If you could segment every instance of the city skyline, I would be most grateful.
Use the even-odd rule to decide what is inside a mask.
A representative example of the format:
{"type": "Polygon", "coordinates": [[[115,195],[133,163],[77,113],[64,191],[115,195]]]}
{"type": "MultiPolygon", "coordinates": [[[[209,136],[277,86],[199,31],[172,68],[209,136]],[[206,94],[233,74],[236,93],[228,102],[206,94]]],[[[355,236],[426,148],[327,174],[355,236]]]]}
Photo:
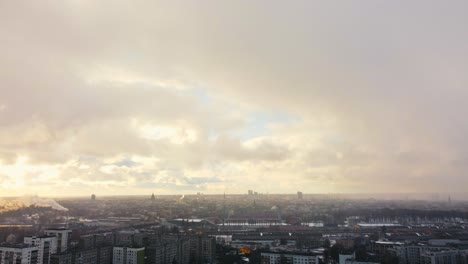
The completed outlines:
{"type": "Polygon", "coordinates": [[[466,191],[468,162],[467,121],[468,65],[467,2],[407,1],[369,1],[334,3],[314,1],[281,2],[277,1],[190,1],[31,1],[0,2],[0,196],[9,197],[36,194],[42,197],[140,195],[245,193],[249,188],[264,193],[413,193],[439,193],[455,195],[466,191]]]}

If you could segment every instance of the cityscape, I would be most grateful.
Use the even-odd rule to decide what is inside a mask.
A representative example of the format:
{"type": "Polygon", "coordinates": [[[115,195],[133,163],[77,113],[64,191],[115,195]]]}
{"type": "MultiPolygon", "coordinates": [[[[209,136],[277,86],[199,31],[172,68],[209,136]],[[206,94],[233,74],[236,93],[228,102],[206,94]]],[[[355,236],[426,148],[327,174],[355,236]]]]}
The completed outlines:
{"type": "Polygon", "coordinates": [[[361,263],[468,263],[468,201],[452,200],[450,194],[445,201],[434,195],[427,195],[438,200],[419,200],[407,195],[405,199],[352,198],[337,194],[307,194],[299,191],[293,195],[264,194],[249,189],[245,194],[206,195],[202,193],[178,196],[172,195],[123,196],[101,197],[93,194],[89,197],[50,199],[36,197],[28,198],[38,203],[20,204],[16,198],[4,198],[0,216],[0,240],[5,241],[0,247],[1,263],[39,263],[43,264],[102,263],[285,263],[315,264],[324,263],[356,264],[361,263]]]}
{"type": "Polygon", "coordinates": [[[468,0],[405,0],[293,0],[0,0],[0,264],[468,264],[468,0]]]}

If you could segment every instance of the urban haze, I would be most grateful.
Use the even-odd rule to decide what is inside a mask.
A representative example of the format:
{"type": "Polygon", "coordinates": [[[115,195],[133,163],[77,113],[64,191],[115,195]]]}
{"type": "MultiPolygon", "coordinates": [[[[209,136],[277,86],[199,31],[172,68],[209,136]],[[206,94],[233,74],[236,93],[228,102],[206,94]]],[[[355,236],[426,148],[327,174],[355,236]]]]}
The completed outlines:
{"type": "Polygon", "coordinates": [[[0,264],[190,264],[194,263],[315,264],[468,264],[468,103],[468,1],[397,0],[298,1],[132,0],[0,0],[0,264]]]}

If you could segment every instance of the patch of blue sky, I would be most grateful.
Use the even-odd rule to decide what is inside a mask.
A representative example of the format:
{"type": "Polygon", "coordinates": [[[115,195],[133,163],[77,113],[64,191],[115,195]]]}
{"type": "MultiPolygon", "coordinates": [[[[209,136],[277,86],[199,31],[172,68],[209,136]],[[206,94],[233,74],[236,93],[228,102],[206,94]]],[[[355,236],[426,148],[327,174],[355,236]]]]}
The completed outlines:
{"type": "Polygon", "coordinates": [[[207,90],[202,87],[199,87],[195,86],[185,90],[180,90],[179,93],[183,93],[183,94],[192,96],[196,98],[200,103],[205,104],[209,104],[213,102],[213,98],[207,93],[207,90]]]}
{"type": "MultiPolygon", "coordinates": [[[[233,130],[230,134],[243,140],[251,139],[252,138],[269,134],[270,125],[281,124],[290,124],[294,123],[298,121],[297,117],[293,117],[293,116],[285,112],[277,111],[256,111],[248,114],[247,122],[243,128],[235,130],[233,130]]],[[[189,95],[193,96],[198,99],[201,103],[205,104],[210,104],[214,102],[215,98],[209,95],[206,89],[202,87],[193,87],[193,88],[181,91],[179,92],[189,95]]],[[[232,111],[236,108],[234,104],[226,102],[226,106],[232,111]]],[[[218,136],[214,131],[210,131],[209,136],[210,139],[214,139],[218,136]]]]}
{"type": "Polygon", "coordinates": [[[246,124],[244,128],[236,131],[232,131],[232,135],[238,137],[243,140],[247,140],[253,138],[261,136],[267,136],[271,133],[270,129],[272,125],[284,125],[291,124],[297,122],[297,118],[294,117],[284,112],[274,111],[264,112],[254,112],[250,113],[246,124]]]}
{"type": "Polygon", "coordinates": [[[133,167],[139,165],[140,163],[134,161],[130,158],[124,158],[118,161],[112,164],[120,167],[126,166],[124,167],[133,167]]]}

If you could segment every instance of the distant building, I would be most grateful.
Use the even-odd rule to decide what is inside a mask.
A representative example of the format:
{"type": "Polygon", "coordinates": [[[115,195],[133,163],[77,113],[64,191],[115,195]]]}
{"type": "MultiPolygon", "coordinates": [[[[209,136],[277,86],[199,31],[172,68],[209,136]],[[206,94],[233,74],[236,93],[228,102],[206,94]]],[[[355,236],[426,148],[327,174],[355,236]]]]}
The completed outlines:
{"type": "Polygon", "coordinates": [[[352,260],[354,259],[350,259],[346,260],[343,264],[381,264],[378,262],[362,261],[352,260]]]}
{"type": "Polygon", "coordinates": [[[188,239],[179,237],[172,237],[174,238],[167,237],[162,238],[153,245],[146,248],[146,264],[162,264],[169,263],[188,264],[190,255],[190,244],[188,239]]]}
{"type": "Polygon", "coordinates": [[[354,248],[355,242],[354,238],[352,237],[340,237],[335,239],[335,243],[342,246],[347,249],[354,248]]]}
{"type": "Polygon", "coordinates": [[[151,196],[151,200],[154,201],[155,201],[156,198],[155,197],[154,192],[151,196]]]}
{"type": "Polygon", "coordinates": [[[91,235],[86,235],[80,236],[79,243],[80,247],[85,249],[92,248],[96,246],[96,235],[94,234],[89,234],[91,235]]]}
{"type": "Polygon", "coordinates": [[[57,237],[55,236],[33,236],[31,237],[25,237],[24,239],[24,243],[29,245],[38,247],[38,264],[49,264],[51,259],[51,255],[57,253],[58,246],[57,243],[57,237]]]}
{"type": "Polygon", "coordinates": [[[232,241],[232,237],[234,237],[231,235],[217,235],[216,237],[215,235],[216,243],[216,244],[223,245],[231,245],[232,241]]]}
{"type": "Polygon", "coordinates": [[[91,195],[91,200],[94,201],[96,200],[96,195],[94,194],[91,195]]]}
{"type": "Polygon", "coordinates": [[[110,232],[105,233],[93,234],[92,234],[80,236],[80,240],[79,241],[80,247],[85,249],[97,247],[108,246],[112,246],[114,243],[114,234],[110,232]]]}
{"type": "Polygon", "coordinates": [[[357,227],[361,229],[381,229],[385,227],[386,229],[399,228],[405,228],[405,226],[401,224],[395,223],[357,223],[357,227]]]}
{"type": "Polygon", "coordinates": [[[253,190],[248,190],[248,194],[249,196],[253,196],[253,192],[254,194],[253,190]]]}
{"type": "Polygon", "coordinates": [[[303,253],[292,253],[271,252],[267,253],[261,253],[261,264],[277,264],[281,263],[300,264],[314,264],[319,263],[319,256],[311,254],[303,253]]]}
{"type": "Polygon", "coordinates": [[[51,264],[72,264],[72,254],[69,252],[65,253],[53,254],[51,257],[51,264]]]}
{"type": "Polygon", "coordinates": [[[112,264],[112,247],[101,247],[99,248],[94,248],[73,250],[69,250],[69,251],[57,254],[53,254],[51,257],[51,264],[112,264]]]}
{"type": "Polygon", "coordinates": [[[114,247],[113,250],[113,264],[143,264],[145,261],[145,247],[141,248],[119,247],[114,247]]]}
{"type": "Polygon", "coordinates": [[[98,258],[97,251],[96,247],[91,249],[77,250],[73,252],[72,253],[72,263],[75,264],[98,264],[98,258]]]}
{"type": "Polygon", "coordinates": [[[108,246],[104,247],[98,247],[97,250],[97,264],[110,264],[112,263],[113,249],[111,246],[108,246]]]}
{"type": "Polygon", "coordinates": [[[33,246],[25,244],[20,244],[16,245],[0,245],[0,264],[38,264],[38,251],[39,251],[38,247],[33,246]]]}
{"type": "Polygon", "coordinates": [[[70,243],[72,230],[66,229],[46,229],[45,231],[46,235],[51,236],[55,236],[57,239],[57,251],[55,252],[59,253],[67,251],[69,247],[70,243]]]}
{"type": "Polygon", "coordinates": [[[189,238],[190,244],[190,263],[210,263],[214,262],[216,254],[216,242],[215,238],[202,235],[197,235],[189,238]]]}
{"type": "Polygon", "coordinates": [[[441,245],[437,246],[427,245],[406,245],[400,246],[394,249],[395,254],[398,259],[400,264],[437,264],[441,263],[446,264],[452,264],[459,263],[461,264],[468,263],[468,250],[459,250],[441,245]]]}
{"type": "Polygon", "coordinates": [[[460,251],[458,250],[447,250],[443,251],[426,251],[421,253],[421,264],[456,264],[460,263],[457,260],[460,253],[460,251]]]}
{"type": "Polygon", "coordinates": [[[355,260],[355,256],[354,254],[350,255],[346,255],[340,254],[339,257],[339,263],[337,264],[378,264],[380,263],[373,262],[359,261],[355,260]]]}
{"type": "Polygon", "coordinates": [[[139,231],[135,230],[123,230],[114,234],[114,245],[121,247],[131,247],[135,245],[137,241],[136,236],[138,233],[139,235],[139,231]]]}
{"type": "Polygon", "coordinates": [[[374,253],[380,254],[382,255],[390,251],[394,252],[395,248],[396,248],[405,244],[401,242],[384,241],[380,240],[376,241],[373,241],[371,244],[371,251],[374,253]]]}
{"type": "Polygon", "coordinates": [[[284,224],[278,212],[275,213],[271,212],[270,213],[263,215],[259,215],[254,213],[250,214],[240,215],[230,215],[226,221],[225,220],[225,225],[232,226],[263,226],[280,225],[284,224]]]}
{"type": "Polygon", "coordinates": [[[356,227],[361,220],[362,219],[358,216],[349,216],[351,217],[347,217],[347,219],[346,219],[348,227],[352,227],[352,228],[356,227]]]}
{"type": "Polygon", "coordinates": [[[426,251],[428,250],[439,249],[439,247],[426,246],[416,245],[401,245],[403,246],[398,246],[394,248],[394,250],[395,254],[398,259],[400,264],[420,264],[421,262],[421,254],[426,251]]]}
{"type": "Polygon", "coordinates": [[[298,191],[297,194],[297,198],[299,199],[303,199],[303,193],[300,191],[298,191]]]}
{"type": "Polygon", "coordinates": [[[192,228],[197,228],[212,227],[216,226],[216,222],[215,224],[211,219],[183,219],[179,218],[177,219],[169,220],[163,224],[169,227],[192,228]]]}

